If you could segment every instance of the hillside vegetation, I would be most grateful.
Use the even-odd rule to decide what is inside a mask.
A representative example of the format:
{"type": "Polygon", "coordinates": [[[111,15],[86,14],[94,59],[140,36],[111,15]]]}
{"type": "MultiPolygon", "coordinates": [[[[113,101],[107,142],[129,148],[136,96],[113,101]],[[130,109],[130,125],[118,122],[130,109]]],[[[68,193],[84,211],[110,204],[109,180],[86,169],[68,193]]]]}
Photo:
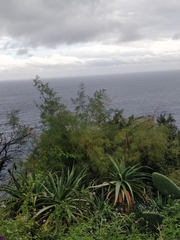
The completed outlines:
{"type": "MultiPolygon", "coordinates": [[[[40,99],[35,102],[40,111],[41,121],[41,129],[30,128],[19,123],[18,113],[14,112],[10,115],[8,123],[13,133],[12,138],[16,147],[28,144],[30,150],[26,160],[9,169],[9,183],[1,186],[0,190],[5,194],[1,203],[1,211],[0,234],[3,239],[71,239],[75,240],[84,239],[110,240],[119,239],[149,239],[172,240],[178,239],[180,232],[179,228],[180,206],[179,198],[180,194],[180,179],[179,175],[180,157],[180,133],[171,114],[161,115],[156,119],[152,116],[144,116],[137,118],[133,116],[125,118],[121,109],[109,109],[108,104],[109,100],[105,90],[96,91],[92,96],[87,96],[84,84],[80,84],[76,99],[72,99],[73,111],[69,110],[55,91],[48,84],[43,84],[38,77],[34,81],[34,85],[40,93],[40,99]]],[[[0,143],[1,148],[10,141],[3,133],[0,138],[8,140],[0,143]]],[[[6,155],[9,162],[13,159],[10,151],[7,147],[6,155]]],[[[5,152],[0,151],[0,161],[8,160],[2,157],[5,152]]],[[[15,149],[10,148],[14,154],[15,149]]]]}

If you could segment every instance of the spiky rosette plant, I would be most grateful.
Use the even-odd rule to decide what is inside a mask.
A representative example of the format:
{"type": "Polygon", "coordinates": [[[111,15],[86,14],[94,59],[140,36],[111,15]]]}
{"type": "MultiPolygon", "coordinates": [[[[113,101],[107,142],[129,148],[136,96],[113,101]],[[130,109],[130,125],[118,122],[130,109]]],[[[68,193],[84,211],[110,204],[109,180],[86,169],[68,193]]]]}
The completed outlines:
{"type": "Polygon", "coordinates": [[[6,202],[7,207],[6,209],[9,213],[11,216],[15,216],[21,213],[22,212],[27,215],[32,213],[34,211],[38,196],[40,195],[43,190],[42,186],[43,178],[42,174],[30,173],[27,172],[23,173],[18,172],[16,173],[9,171],[10,175],[10,183],[6,185],[2,185],[0,188],[0,192],[4,192],[8,196],[6,202]]]}
{"type": "Polygon", "coordinates": [[[59,177],[56,173],[47,173],[42,184],[43,194],[39,196],[36,205],[37,211],[33,218],[44,222],[43,227],[51,227],[55,229],[55,231],[59,231],[63,226],[67,226],[71,223],[80,219],[84,218],[84,211],[86,212],[87,203],[85,195],[81,193],[83,186],[83,180],[85,176],[85,170],[83,170],[79,173],[77,172],[75,166],[71,169],[67,169],[67,171],[62,170],[62,171],[59,177]]]}
{"type": "Polygon", "coordinates": [[[114,206],[119,204],[120,205],[125,204],[127,207],[127,211],[129,211],[134,203],[136,198],[140,199],[144,201],[146,200],[146,196],[145,192],[146,188],[146,183],[145,185],[144,180],[146,180],[150,181],[151,179],[151,174],[143,171],[144,167],[142,166],[136,165],[131,167],[131,166],[126,167],[125,160],[124,158],[120,159],[121,160],[115,159],[114,159],[110,156],[108,156],[109,159],[111,164],[109,168],[108,169],[108,176],[106,181],[101,184],[94,186],[90,187],[95,189],[102,188],[107,188],[107,192],[106,196],[107,198],[112,200],[114,205],[114,206]]]}
{"type": "Polygon", "coordinates": [[[63,170],[57,174],[58,173],[54,173],[48,172],[36,174],[31,173],[27,174],[17,173],[16,176],[13,174],[11,174],[12,180],[12,185],[5,185],[0,188],[0,191],[4,191],[6,193],[10,196],[5,203],[6,205],[6,210],[14,217],[20,214],[30,217],[38,221],[45,228],[51,228],[55,230],[55,231],[59,231],[62,227],[71,225],[69,224],[76,221],[80,219],[84,218],[88,208],[88,192],[86,197],[86,192],[83,187],[84,187],[85,170],[84,168],[81,172],[77,171],[76,167],[72,167],[71,169],[63,170]]]}

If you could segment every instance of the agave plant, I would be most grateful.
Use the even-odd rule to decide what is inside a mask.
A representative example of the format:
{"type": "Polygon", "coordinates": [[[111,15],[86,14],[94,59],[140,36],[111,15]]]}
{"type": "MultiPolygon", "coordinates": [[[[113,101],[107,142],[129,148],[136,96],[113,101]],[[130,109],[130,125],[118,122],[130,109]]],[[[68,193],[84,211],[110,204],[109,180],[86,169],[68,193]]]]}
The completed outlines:
{"type": "Polygon", "coordinates": [[[107,181],[106,181],[101,184],[94,186],[90,187],[93,188],[97,188],[95,189],[107,187],[107,191],[106,198],[113,200],[113,202],[114,206],[118,204],[126,204],[127,206],[127,210],[129,211],[133,204],[136,196],[140,199],[145,200],[145,192],[146,186],[143,180],[150,180],[151,178],[151,174],[142,171],[144,167],[137,165],[130,167],[126,167],[124,158],[123,158],[119,161],[118,159],[114,160],[112,157],[108,156],[111,164],[109,168],[108,169],[108,174],[107,181]]]}
{"type": "Polygon", "coordinates": [[[38,210],[34,216],[34,218],[43,222],[43,226],[46,227],[48,226],[53,227],[55,226],[55,230],[57,231],[64,225],[69,225],[72,221],[76,221],[80,218],[85,217],[83,211],[87,207],[86,200],[84,196],[82,197],[81,191],[82,181],[85,176],[84,170],[77,174],[76,170],[74,167],[70,170],[69,168],[66,172],[62,171],[59,177],[56,173],[47,173],[42,184],[43,190],[43,194],[38,197],[36,207],[38,210]]]}
{"type": "Polygon", "coordinates": [[[16,215],[23,211],[26,204],[26,210],[28,211],[24,212],[24,214],[28,214],[32,211],[34,211],[36,203],[37,198],[41,193],[43,189],[42,186],[42,176],[41,174],[29,173],[18,173],[20,172],[14,173],[10,171],[9,170],[10,176],[10,183],[6,185],[2,185],[0,189],[0,191],[2,191],[9,196],[7,199],[7,210],[8,208],[10,214],[12,215],[16,215]]]}
{"type": "Polygon", "coordinates": [[[49,226],[53,228],[58,231],[61,227],[65,225],[69,225],[72,221],[76,221],[80,218],[85,217],[84,212],[88,206],[87,202],[88,198],[86,200],[84,192],[81,195],[84,182],[83,182],[85,175],[85,169],[78,174],[74,166],[71,170],[63,171],[58,174],[49,172],[45,174],[27,174],[17,173],[16,176],[12,173],[11,174],[12,184],[2,186],[0,190],[6,192],[10,197],[6,203],[6,209],[10,210],[10,215],[25,214],[32,217],[41,223],[45,227],[49,226]]]}

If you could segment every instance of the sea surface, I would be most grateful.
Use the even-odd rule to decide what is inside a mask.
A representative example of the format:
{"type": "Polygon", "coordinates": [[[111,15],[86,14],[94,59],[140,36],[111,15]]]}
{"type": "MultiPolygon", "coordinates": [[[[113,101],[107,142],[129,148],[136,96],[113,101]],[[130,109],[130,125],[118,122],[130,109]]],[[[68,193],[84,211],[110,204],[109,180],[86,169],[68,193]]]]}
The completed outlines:
{"type": "MultiPolygon", "coordinates": [[[[45,83],[49,83],[49,86],[55,90],[61,98],[61,100],[69,109],[73,111],[71,99],[76,98],[80,83],[83,82],[85,87],[85,93],[91,97],[96,90],[106,89],[106,93],[110,100],[110,101],[107,107],[117,109],[124,110],[123,114],[126,117],[133,115],[137,117],[150,115],[156,118],[161,114],[167,114],[171,113],[176,121],[176,125],[180,128],[180,70],[178,71],[150,72],[138,73],[131,73],[115,75],[95,76],[74,77],[50,79],[40,79],[45,83]]],[[[3,126],[6,121],[6,116],[7,112],[11,112],[13,110],[20,110],[19,115],[21,122],[32,127],[39,125],[40,117],[40,112],[36,105],[41,103],[39,97],[39,93],[34,86],[33,80],[24,80],[4,81],[0,78],[0,132],[7,131],[7,128],[3,126]]],[[[0,174],[0,185],[4,180],[8,181],[7,172],[7,168],[11,167],[9,164],[0,174]]]]}
{"type": "MultiPolygon", "coordinates": [[[[115,75],[74,77],[50,79],[40,79],[45,83],[49,82],[49,86],[55,90],[61,98],[61,101],[70,109],[72,109],[72,105],[71,98],[75,98],[81,82],[84,83],[86,94],[90,96],[97,90],[106,89],[106,93],[110,100],[108,108],[124,109],[123,115],[127,117],[134,115],[135,117],[151,115],[156,117],[162,114],[172,114],[176,121],[176,125],[180,128],[180,70],[175,71],[153,72],[131,73],[121,74],[115,75]]],[[[39,93],[33,85],[33,80],[24,80],[4,81],[1,78],[0,85],[0,124],[5,123],[7,112],[14,110],[21,110],[19,115],[22,122],[31,126],[38,125],[40,118],[40,112],[35,103],[40,103],[39,93]]]]}

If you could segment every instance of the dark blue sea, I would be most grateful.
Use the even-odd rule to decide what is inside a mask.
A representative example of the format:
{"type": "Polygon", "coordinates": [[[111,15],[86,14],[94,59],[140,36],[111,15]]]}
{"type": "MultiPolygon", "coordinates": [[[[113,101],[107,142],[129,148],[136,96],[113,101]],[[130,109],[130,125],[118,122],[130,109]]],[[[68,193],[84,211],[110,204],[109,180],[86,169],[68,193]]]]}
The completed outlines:
{"type": "MultiPolygon", "coordinates": [[[[96,90],[105,89],[110,101],[108,105],[109,108],[122,109],[124,110],[124,116],[127,117],[133,115],[137,117],[150,115],[156,118],[161,114],[172,114],[176,121],[176,125],[180,128],[180,70],[178,71],[150,72],[138,73],[131,73],[115,75],[74,77],[50,79],[40,79],[45,83],[49,82],[49,86],[53,88],[61,98],[61,100],[69,109],[73,111],[71,98],[75,98],[81,82],[84,83],[86,94],[92,96],[96,90]]],[[[6,116],[7,112],[11,112],[13,110],[21,110],[19,115],[22,122],[32,127],[39,125],[40,116],[40,112],[35,103],[40,103],[39,93],[33,85],[33,78],[30,80],[22,80],[4,81],[0,78],[0,132],[8,130],[3,125],[6,121],[6,116]]],[[[7,173],[7,169],[6,168],[0,175],[0,184],[2,179],[6,179],[7,173]]]]}
{"type": "MultiPolygon", "coordinates": [[[[168,115],[170,113],[175,117],[177,127],[180,127],[180,70],[175,71],[153,72],[130,73],[115,75],[74,77],[50,79],[41,79],[44,83],[49,82],[50,87],[54,88],[54,89],[62,99],[60,100],[68,106],[70,110],[72,107],[71,98],[75,98],[80,82],[84,82],[86,94],[90,96],[97,90],[106,89],[107,96],[110,98],[109,108],[124,109],[124,116],[128,117],[132,115],[136,117],[143,116],[152,115],[156,117],[164,113],[168,115]]],[[[31,80],[23,80],[4,81],[1,78],[0,85],[0,117],[1,123],[5,122],[6,113],[15,109],[20,110],[20,117],[22,122],[31,126],[37,125],[39,121],[39,109],[36,107],[35,102],[39,103],[39,94],[33,85],[33,76],[31,80]]]]}

